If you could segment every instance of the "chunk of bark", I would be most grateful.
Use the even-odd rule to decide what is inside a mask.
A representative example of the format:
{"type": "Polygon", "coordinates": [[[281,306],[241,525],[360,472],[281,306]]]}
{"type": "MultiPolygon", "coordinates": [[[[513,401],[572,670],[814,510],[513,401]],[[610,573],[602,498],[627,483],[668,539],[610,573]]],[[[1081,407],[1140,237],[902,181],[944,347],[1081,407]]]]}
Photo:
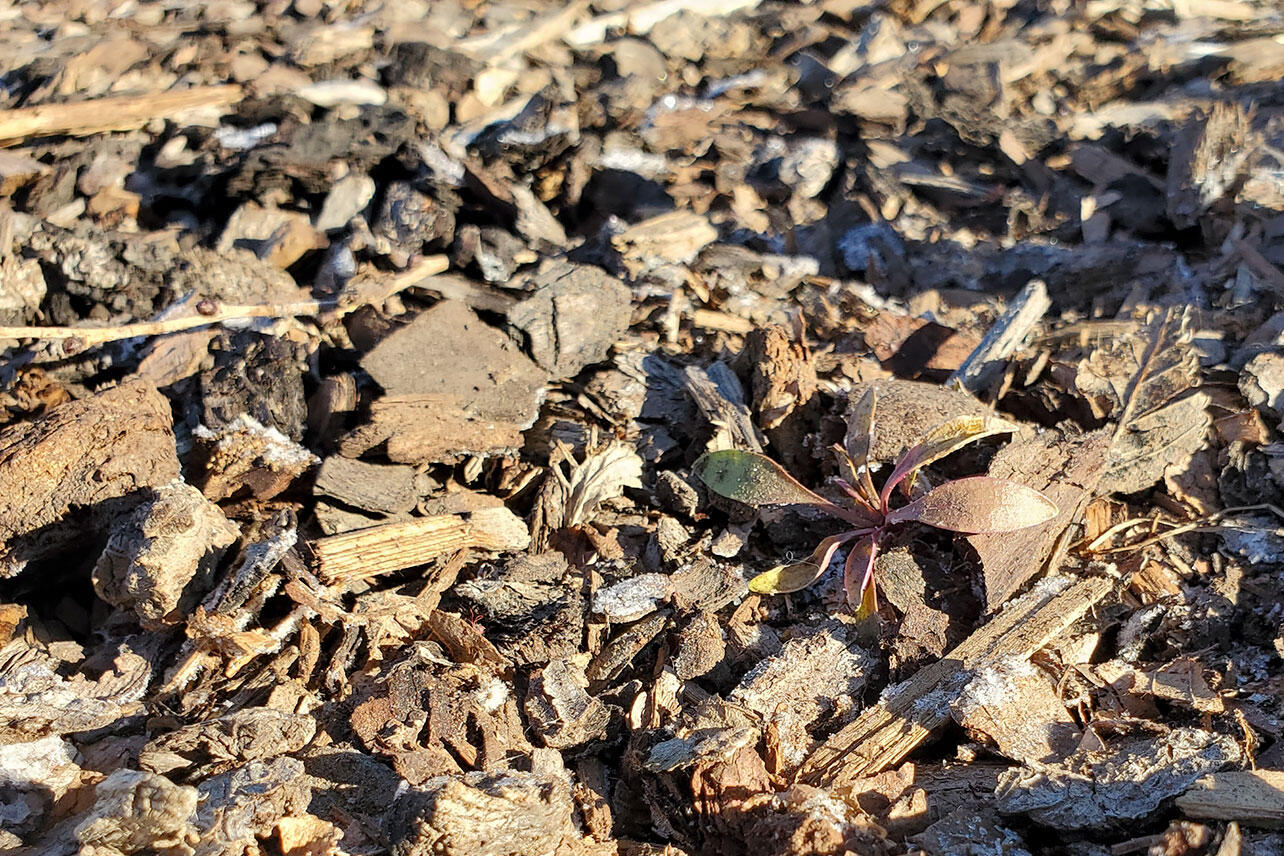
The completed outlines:
{"type": "Polygon", "coordinates": [[[541,273],[529,284],[534,293],[508,310],[507,321],[524,336],[527,350],[535,362],[556,378],[571,378],[586,367],[604,361],[611,346],[627,329],[631,315],[632,293],[626,285],[596,266],[559,264],[541,273]]]}
{"type": "Polygon", "coordinates": [[[341,457],[330,457],[324,461],[318,471],[313,493],[331,498],[356,508],[381,514],[399,514],[414,509],[420,499],[415,484],[415,471],[411,466],[373,464],[341,457]]]}
{"type": "Polygon", "coordinates": [[[679,736],[660,742],[653,746],[643,766],[646,770],[656,773],[671,772],[696,766],[732,761],[743,750],[751,746],[758,737],[758,731],[750,726],[701,728],[690,730],[684,729],[679,736]]]}
{"type": "Polygon", "coordinates": [[[1201,819],[1237,821],[1245,825],[1284,828],[1284,771],[1274,770],[1216,772],[1202,777],[1176,799],[1177,806],[1188,816],[1201,819]]]}
{"type": "Polygon", "coordinates": [[[752,418],[740,381],[725,363],[715,362],[706,369],[690,366],[684,370],[684,386],[709,424],[715,427],[715,437],[709,444],[709,449],[738,448],[761,453],[765,439],[752,418]]]}
{"type": "Polygon", "coordinates": [[[201,373],[202,423],[210,429],[219,429],[230,425],[243,415],[248,415],[263,425],[275,429],[297,443],[303,438],[307,412],[299,357],[293,345],[283,338],[252,333],[222,333],[214,339],[215,368],[201,373]]]}
{"type": "Polygon", "coordinates": [[[832,620],[786,641],[779,653],[762,660],[749,671],[727,698],[731,702],[762,713],[765,724],[776,729],[784,769],[796,769],[813,746],[807,732],[821,724],[822,719],[840,709],[853,707],[861,696],[873,665],[868,653],[854,645],[847,626],[832,620]]]}
{"type": "Polygon", "coordinates": [[[0,197],[9,197],[17,190],[41,176],[47,174],[51,171],[49,167],[34,159],[25,155],[13,152],[0,151],[0,197]]]}
{"type": "Polygon", "coordinates": [[[264,426],[251,416],[242,415],[215,430],[199,424],[193,432],[196,443],[192,464],[193,481],[207,497],[215,501],[250,496],[260,500],[270,499],[286,489],[302,474],[321,461],[318,457],[274,428],[264,426]]]}
{"type": "Polygon", "coordinates": [[[524,710],[546,746],[561,750],[572,748],[604,736],[609,719],[609,712],[601,700],[586,693],[588,682],[583,670],[567,659],[552,660],[543,668],[532,674],[524,706],[524,710]]]}
{"type": "Polygon", "coordinates": [[[312,793],[312,786],[301,761],[291,757],[279,757],[269,761],[255,761],[206,779],[198,787],[200,805],[195,821],[201,838],[195,849],[195,856],[239,856],[258,847],[258,839],[268,838],[281,817],[305,815],[312,793]]]}
{"type": "Polygon", "coordinates": [[[1027,284],[1012,300],[1003,315],[987,332],[981,342],[956,370],[950,379],[974,394],[980,394],[989,389],[998,378],[1009,357],[1017,351],[1051,306],[1045,283],[1036,279],[1027,284]]]}
{"type": "Polygon", "coordinates": [[[372,404],[369,423],[355,429],[341,440],[339,450],[346,457],[356,457],[383,445],[384,454],[394,462],[413,464],[456,461],[467,456],[509,454],[522,446],[524,426],[518,423],[476,415],[470,397],[453,394],[398,395],[383,396],[372,404]]]}
{"type": "Polygon", "coordinates": [[[981,417],[987,415],[988,409],[969,394],[933,384],[897,379],[884,379],[856,385],[848,394],[847,432],[844,447],[853,460],[874,463],[889,463],[923,438],[927,431],[948,420],[960,417],[981,417]],[[869,449],[869,439],[861,420],[852,417],[866,390],[872,386],[877,392],[873,446],[869,449]]]}
{"type": "MultiPolygon", "coordinates": [[[[353,708],[351,727],[368,750],[389,759],[397,773],[413,785],[421,785],[439,776],[475,769],[484,770],[500,769],[532,752],[515,698],[506,679],[495,675],[495,669],[450,664],[437,645],[418,641],[403,649],[402,656],[375,679],[363,675],[356,680],[357,697],[364,699],[353,708]]],[[[465,631],[482,638],[473,627],[465,631]]]]}
{"type": "Polygon", "coordinates": [[[476,665],[494,674],[506,674],[511,671],[510,664],[490,641],[486,639],[481,628],[459,616],[437,608],[428,614],[426,624],[433,638],[440,642],[455,662],[476,665]]]}
{"type": "Polygon", "coordinates": [[[1104,431],[1072,437],[1049,431],[1026,440],[1018,440],[1001,449],[992,462],[988,472],[993,477],[1010,479],[1038,490],[1057,505],[1058,515],[1043,524],[1011,532],[973,535],[966,538],[981,559],[987,610],[996,609],[1031,579],[1046,568],[1056,567],[1067,546],[1064,534],[1078,520],[1106,471],[1110,440],[1104,431]]]}
{"type": "Polygon", "coordinates": [[[582,837],[573,820],[574,807],[568,782],[561,778],[511,770],[490,773],[475,773],[439,781],[426,789],[411,789],[397,800],[389,826],[393,856],[548,856],[565,851],[582,837]]]}
{"type": "Polygon", "coordinates": [[[690,620],[678,634],[677,651],[674,658],[674,669],[678,677],[685,681],[705,676],[721,663],[726,653],[726,642],[716,614],[708,612],[700,612],[690,620]]]}
{"type": "Polygon", "coordinates": [[[1202,713],[1218,714],[1225,711],[1225,704],[1220,696],[1212,692],[1202,674],[1203,668],[1193,659],[1182,659],[1155,670],[1138,670],[1119,660],[1111,660],[1091,667],[1097,676],[1110,685],[1117,691],[1152,697],[1183,706],[1202,713]]]}
{"type": "Polygon", "coordinates": [[[6,743],[0,747],[0,813],[4,817],[5,829],[13,833],[24,835],[39,831],[53,804],[64,796],[72,786],[80,783],[83,771],[77,762],[81,758],[73,744],[61,736],[51,735],[34,741],[6,743]]]}
{"type": "Polygon", "coordinates": [[[68,515],[79,509],[90,509],[110,500],[136,496],[141,490],[166,484],[179,475],[169,403],[154,387],[142,381],[118,386],[88,398],[62,404],[35,421],[12,426],[0,433],[0,495],[5,498],[0,514],[0,577],[18,573],[28,561],[48,557],[84,537],[84,521],[72,521],[68,515]]]}
{"type": "Polygon", "coordinates": [[[705,217],[690,211],[673,211],[656,216],[630,227],[611,239],[612,245],[620,254],[626,268],[634,278],[645,272],[666,264],[691,262],[702,249],[718,238],[718,232],[705,217]]]}
{"type": "Polygon", "coordinates": [[[1079,730],[1058,695],[1055,681],[1048,675],[1022,658],[1007,658],[978,670],[951,706],[954,718],[963,727],[993,743],[1004,756],[1028,764],[1053,763],[1070,754],[1077,747],[1080,737],[1079,730]]]}
{"type": "Polygon", "coordinates": [[[230,765],[266,759],[300,750],[312,739],[318,725],[312,715],[288,713],[265,707],[245,709],[206,721],[192,724],[150,740],[140,753],[139,764],[143,769],[162,774],[192,768],[214,766],[215,770],[204,769],[203,774],[220,771],[230,765]]]}
{"type": "Polygon", "coordinates": [[[992,853],[1001,853],[1007,856],[1030,856],[1030,851],[1021,846],[1022,839],[1014,832],[1002,825],[998,816],[991,810],[976,811],[973,807],[957,810],[935,822],[921,833],[912,836],[911,841],[933,856],[985,856],[992,853]]]}
{"type": "Polygon", "coordinates": [[[409,254],[420,253],[424,248],[443,249],[448,245],[455,232],[456,220],[454,210],[404,182],[391,182],[385,190],[382,204],[372,226],[372,232],[409,254]]]}
{"type": "Polygon", "coordinates": [[[1011,656],[1028,657],[1065,630],[1114,588],[1110,581],[1095,577],[1070,582],[1063,578],[1051,578],[1009,604],[1002,612],[936,663],[920,670],[909,680],[886,691],[878,704],[865,710],[854,722],[840,730],[809,756],[799,774],[804,781],[838,787],[893,766],[950,719],[949,705],[977,669],[1011,656]]]}
{"type": "Polygon", "coordinates": [[[615,637],[590,663],[586,670],[586,674],[591,683],[590,689],[595,692],[601,689],[601,685],[623,672],[640,652],[655,639],[668,623],[671,614],[667,611],[659,611],[646,617],[615,637]]]}
{"type": "Polygon", "coordinates": [[[157,853],[163,856],[192,856],[201,835],[194,823],[199,792],[193,787],[173,784],[163,777],[152,773],[123,769],[114,772],[95,787],[95,804],[74,829],[83,851],[105,856],[120,856],[137,853],[157,853]]]}
{"type": "Polygon", "coordinates": [[[885,311],[880,313],[864,330],[865,343],[884,368],[901,378],[925,381],[941,381],[957,370],[980,343],[974,335],[963,333],[945,325],[906,315],[895,315],[885,311]]]}
{"type": "Polygon", "coordinates": [[[505,656],[517,666],[538,665],[557,658],[570,658],[582,650],[586,605],[577,578],[567,579],[568,563],[560,552],[550,551],[542,554],[519,554],[502,565],[495,577],[481,577],[455,585],[453,593],[479,606],[486,619],[487,636],[505,656]]]}
{"type": "Polygon", "coordinates": [[[0,739],[22,741],[53,734],[66,734],[104,727],[142,710],[140,701],[152,676],[152,665],[143,657],[126,649],[113,660],[113,668],[92,681],[79,672],[68,679],[59,674],[60,663],[30,650],[19,638],[8,645],[5,658],[0,658],[0,739]]]}
{"type": "Polygon", "coordinates": [[[592,604],[593,612],[604,617],[612,623],[627,623],[636,621],[656,611],[672,594],[672,583],[668,575],[656,573],[643,573],[617,582],[594,593],[592,604]]]}
{"type": "Polygon", "coordinates": [[[1200,370],[1187,313],[1166,312],[1144,327],[1134,327],[1115,339],[1094,347],[1087,358],[1079,362],[1074,380],[1075,390],[1084,396],[1095,417],[1115,421],[1109,469],[1100,482],[1101,492],[1135,493],[1150,487],[1171,467],[1177,472],[1186,468],[1193,453],[1204,445],[1211,420],[1205,411],[1210,401],[1207,393],[1198,390],[1200,370]]]}
{"type": "Polygon", "coordinates": [[[1181,229],[1193,227],[1207,211],[1220,201],[1233,196],[1247,175],[1252,150],[1256,146],[1248,138],[1259,136],[1251,130],[1251,114],[1243,105],[1235,102],[1214,102],[1210,114],[1191,118],[1173,139],[1167,178],[1167,212],[1174,225],[1181,229]]]}
{"type": "Polygon", "coordinates": [[[129,516],[118,519],[92,574],[96,593],[110,604],[132,610],[146,623],[180,623],[183,615],[175,615],[187,593],[187,608],[194,607],[201,588],[206,587],[225,551],[239,536],[239,527],[227,520],[220,509],[194,488],[177,479],[152,491],[151,496],[129,516]]]}
{"type": "Polygon", "coordinates": [[[548,375],[532,363],[505,335],[485,324],[465,305],[452,301],[443,301],[417,316],[411,323],[381,340],[362,360],[362,366],[389,395],[419,395],[442,394],[460,396],[464,410],[478,419],[512,423],[524,429],[534,423],[548,375]]]}
{"type": "Polygon", "coordinates": [[[1242,754],[1234,739],[1198,729],[1177,728],[1158,738],[1134,739],[1100,757],[1085,756],[1077,765],[1068,760],[1065,767],[1014,768],[1001,775],[996,793],[1001,814],[1022,814],[1057,830],[1109,829],[1120,823],[1151,817],[1163,802],[1187,791],[1201,776],[1218,771],[1241,760],[1242,754]]]}
{"type": "Polygon", "coordinates": [[[216,250],[225,253],[235,248],[248,249],[258,257],[279,269],[287,269],[307,252],[328,247],[328,242],[304,213],[263,207],[251,201],[243,204],[230,217],[216,245],[216,250]]]}

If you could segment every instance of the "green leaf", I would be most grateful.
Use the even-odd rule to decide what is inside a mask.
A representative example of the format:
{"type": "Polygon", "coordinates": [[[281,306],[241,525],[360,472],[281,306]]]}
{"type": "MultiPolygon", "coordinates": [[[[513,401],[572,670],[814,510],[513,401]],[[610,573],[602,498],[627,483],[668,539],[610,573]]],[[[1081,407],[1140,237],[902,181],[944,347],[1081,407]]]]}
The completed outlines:
{"type": "Polygon", "coordinates": [[[755,593],[766,594],[779,594],[799,591],[814,582],[824,572],[838,547],[843,543],[853,537],[849,532],[823,539],[807,560],[795,564],[778,566],[759,574],[749,581],[749,589],[755,593]]]}
{"type": "Polygon", "coordinates": [[[829,511],[836,508],[833,504],[803,486],[774,461],[760,454],[738,450],[723,450],[705,454],[695,462],[693,469],[696,474],[711,490],[720,495],[753,506],[793,504],[814,505],[829,511]]]}
{"type": "Polygon", "coordinates": [[[966,416],[949,420],[931,429],[920,442],[903,453],[882,489],[881,500],[885,503],[898,483],[907,478],[911,478],[917,470],[943,458],[966,445],[996,434],[1011,433],[1016,430],[1015,426],[994,417],[966,416]]]}
{"type": "Polygon", "coordinates": [[[915,521],[950,531],[972,534],[1013,531],[1046,522],[1058,514],[1057,505],[1037,490],[1013,481],[986,476],[976,476],[947,482],[931,490],[913,502],[888,514],[886,521],[890,524],[915,521]]]}

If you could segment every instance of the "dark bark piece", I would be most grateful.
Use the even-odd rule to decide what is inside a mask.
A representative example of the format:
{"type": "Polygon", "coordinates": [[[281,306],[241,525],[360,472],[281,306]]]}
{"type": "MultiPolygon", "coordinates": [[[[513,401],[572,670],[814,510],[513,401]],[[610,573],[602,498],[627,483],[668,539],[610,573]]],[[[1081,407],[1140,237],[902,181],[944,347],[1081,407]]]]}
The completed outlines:
{"type": "Polygon", "coordinates": [[[765,439],[753,420],[740,381],[724,362],[715,362],[706,369],[691,366],[684,369],[683,380],[687,392],[707,421],[723,439],[710,443],[710,449],[735,448],[762,453],[765,439]]]}
{"type": "Polygon", "coordinates": [[[1051,306],[1046,287],[1042,280],[1036,279],[1027,284],[1010,302],[1003,315],[987,332],[982,340],[955,371],[950,379],[976,395],[985,392],[1000,378],[1007,359],[1018,349],[1051,306]]]}
{"type": "Polygon", "coordinates": [[[785,328],[778,324],[753,331],[746,338],[744,353],[752,372],[751,387],[753,405],[758,415],[760,425],[765,431],[777,428],[798,409],[806,406],[816,393],[818,383],[815,369],[804,346],[792,341],[785,328]]]}
{"type": "Polygon", "coordinates": [[[459,396],[465,412],[477,418],[517,424],[523,429],[534,423],[547,374],[532,363],[505,335],[484,323],[463,304],[444,300],[383,340],[362,359],[362,365],[389,395],[420,395],[443,394],[459,396]]]}
{"type": "Polygon", "coordinates": [[[508,323],[523,334],[529,352],[534,361],[556,378],[572,378],[586,366],[604,361],[611,346],[627,329],[631,315],[632,293],[624,283],[595,266],[559,264],[533,278],[531,296],[507,310],[508,323]]]}
{"type": "Polygon", "coordinates": [[[694,616],[678,634],[677,649],[673,663],[675,672],[681,680],[692,680],[706,675],[721,663],[726,653],[726,643],[716,615],[709,612],[702,612],[694,616]]]}
{"type": "Polygon", "coordinates": [[[415,484],[415,471],[411,466],[374,464],[341,457],[331,457],[324,461],[318,471],[314,487],[314,494],[329,497],[350,506],[367,511],[383,514],[399,514],[414,509],[420,499],[415,484]]]}
{"type": "Polygon", "coordinates": [[[1046,568],[1056,566],[1068,545],[1064,534],[1079,518],[1106,470],[1111,441],[1104,430],[1071,438],[1050,430],[1031,439],[1015,441],[1000,451],[991,464],[989,474],[994,477],[1010,479],[1040,491],[1058,507],[1058,515],[1045,523],[1012,532],[972,535],[967,540],[980,557],[985,585],[987,611],[996,609],[1031,579],[1046,568]]]}
{"type": "Polygon", "coordinates": [[[732,564],[713,561],[704,556],[697,556],[692,562],[669,577],[674,605],[680,610],[716,612],[745,593],[744,580],[738,568],[732,564]]]}
{"type": "Polygon", "coordinates": [[[239,529],[226,519],[221,510],[202,495],[200,491],[179,480],[155,489],[151,497],[129,516],[118,519],[93,573],[94,590],[108,603],[133,610],[146,623],[175,623],[183,618],[171,614],[182,605],[194,608],[201,589],[208,588],[208,582],[219,560],[239,535],[239,529]]]}
{"type": "Polygon", "coordinates": [[[554,659],[571,657],[582,650],[586,603],[577,581],[565,579],[569,564],[559,551],[549,551],[541,554],[515,556],[499,569],[496,577],[474,579],[454,586],[453,593],[474,604],[485,617],[486,633],[500,651],[517,666],[539,665],[554,659]]]}
{"type": "Polygon", "coordinates": [[[74,522],[67,517],[72,511],[92,509],[107,501],[136,496],[143,489],[164,485],[179,475],[169,403],[152,385],[137,381],[56,407],[36,421],[13,426],[0,433],[0,496],[4,497],[0,518],[0,576],[10,576],[20,571],[26,562],[50,556],[84,537],[84,521],[74,522]]]}
{"type": "Polygon", "coordinates": [[[275,429],[296,442],[303,438],[307,412],[299,360],[293,345],[278,337],[266,337],[253,333],[224,334],[214,341],[215,369],[201,373],[202,423],[212,429],[222,428],[243,415],[249,415],[263,425],[275,429]]]}
{"type": "Polygon", "coordinates": [[[741,358],[749,367],[753,408],[760,427],[770,439],[774,454],[792,472],[804,479],[815,470],[815,456],[805,442],[806,435],[811,431],[818,413],[819,400],[816,396],[818,385],[816,369],[804,344],[793,341],[784,326],[774,325],[748,333],[741,358]]]}
{"type": "Polygon", "coordinates": [[[380,211],[371,230],[408,254],[420,253],[425,249],[443,249],[449,245],[454,234],[456,221],[454,212],[450,206],[444,205],[405,182],[392,182],[385,190],[380,211]]]}
{"type": "Polygon", "coordinates": [[[585,672],[591,683],[590,690],[599,691],[605,683],[615,677],[627,668],[631,662],[667,625],[671,615],[668,610],[653,613],[630,627],[613,639],[590,663],[585,672]]]}

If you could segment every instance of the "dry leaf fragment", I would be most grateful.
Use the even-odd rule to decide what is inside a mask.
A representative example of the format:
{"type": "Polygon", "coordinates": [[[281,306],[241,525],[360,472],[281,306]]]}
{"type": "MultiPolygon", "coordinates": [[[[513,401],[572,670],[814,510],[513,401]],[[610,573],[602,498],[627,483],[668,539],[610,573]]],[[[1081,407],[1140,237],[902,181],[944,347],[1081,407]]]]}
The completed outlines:
{"type": "Polygon", "coordinates": [[[567,493],[562,525],[568,527],[583,525],[591,521],[593,514],[602,502],[622,495],[624,487],[641,487],[642,460],[630,447],[622,443],[612,443],[587,455],[582,463],[576,463],[569,449],[559,444],[560,460],[553,464],[552,470],[567,493]],[[570,462],[570,477],[561,471],[561,461],[570,462]]]}

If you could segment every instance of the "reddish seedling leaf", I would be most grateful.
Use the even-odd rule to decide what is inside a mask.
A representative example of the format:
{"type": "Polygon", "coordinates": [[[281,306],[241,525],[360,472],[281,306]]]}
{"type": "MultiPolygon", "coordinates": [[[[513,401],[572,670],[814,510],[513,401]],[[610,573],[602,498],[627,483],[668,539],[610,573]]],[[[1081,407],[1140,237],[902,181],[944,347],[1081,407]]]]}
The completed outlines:
{"type": "Polygon", "coordinates": [[[866,536],[853,545],[845,564],[844,580],[848,603],[855,610],[857,619],[862,619],[877,611],[877,601],[874,580],[874,569],[877,552],[877,540],[872,536],[866,536]]]}
{"type": "Polygon", "coordinates": [[[1002,433],[1011,433],[1016,428],[994,417],[968,416],[949,420],[930,430],[920,442],[902,454],[882,490],[881,501],[886,503],[895,487],[906,478],[911,479],[917,470],[943,458],[966,445],[984,438],[1002,433]]]}
{"type": "Polygon", "coordinates": [[[835,552],[839,546],[854,537],[854,533],[844,533],[823,539],[807,560],[789,565],[778,566],[756,576],[749,581],[749,590],[762,594],[779,594],[799,591],[818,579],[828,566],[835,552]]]}
{"type": "Polygon", "coordinates": [[[947,530],[971,534],[1013,531],[1046,522],[1058,514],[1057,506],[1040,492],[1017,482],[985,476],[977,476],[947,482],[933,489],[912,503],[890,512],[887,517],[888,524],[916,521],[947,530]]]}

